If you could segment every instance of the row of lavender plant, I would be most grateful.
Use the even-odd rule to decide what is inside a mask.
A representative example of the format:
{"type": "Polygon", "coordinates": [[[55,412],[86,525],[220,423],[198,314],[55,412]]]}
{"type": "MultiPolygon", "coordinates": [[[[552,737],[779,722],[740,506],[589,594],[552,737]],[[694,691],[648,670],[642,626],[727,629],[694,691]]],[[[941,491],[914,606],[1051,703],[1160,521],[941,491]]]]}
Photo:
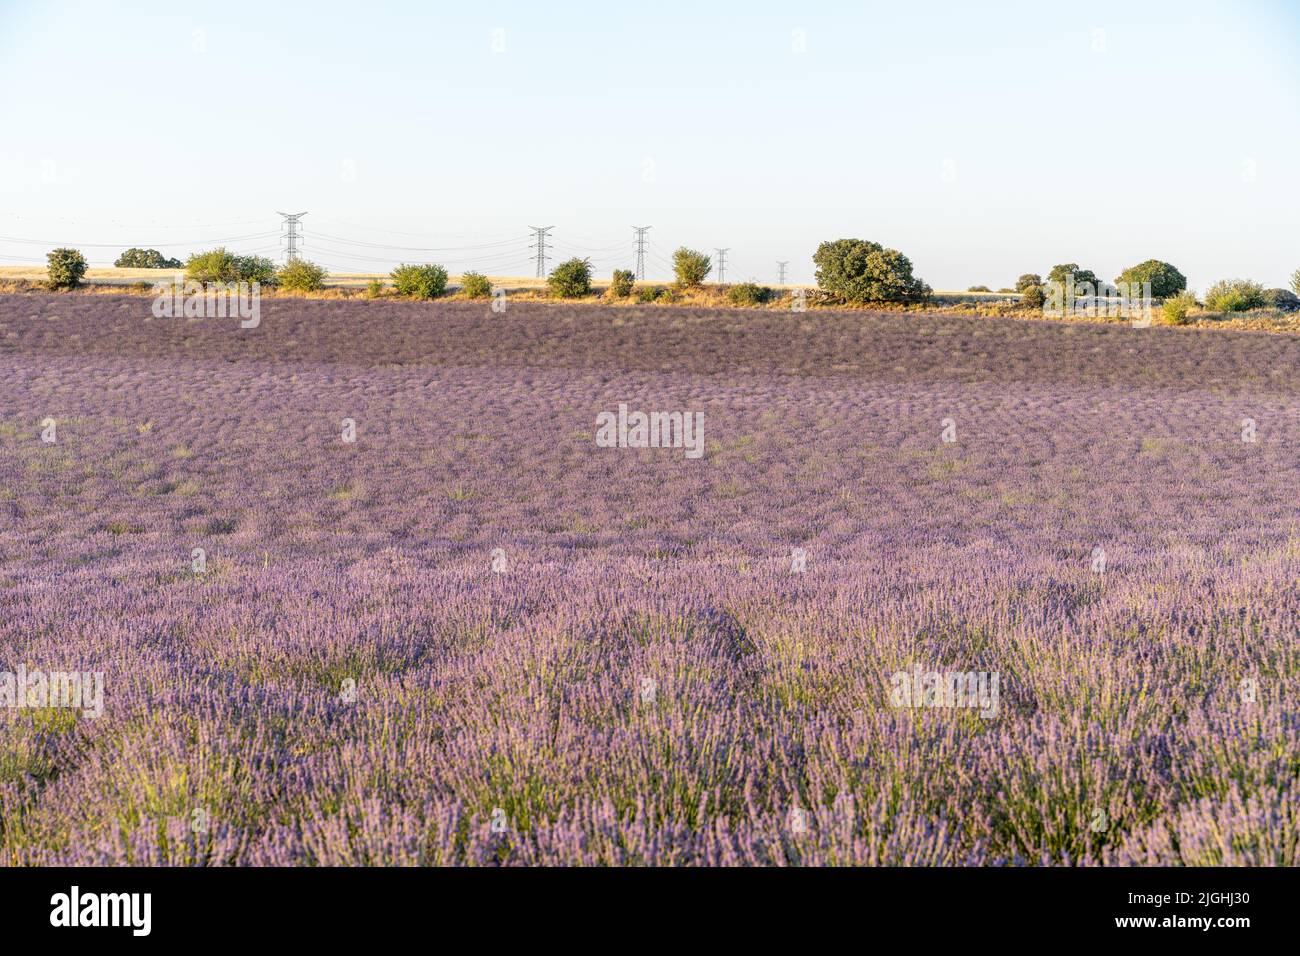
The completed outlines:
{"type": "Polygon", "coordinates": [[[1299,421],[1291,339],[1035,324],[1026,344],[1006,324],[832,314],[811,323],[714,315],[519,308],[494,324],[461,306],[374,305],[369,326],[349,304],[268,302],[258,339],[200,319],[142,330],[130,299],[0,298],[0,668],[103,674],[102,714],[71,707],[0,707],[0,861],[10,864],[1289,864],[1300,859],[1300,730],[1296,718],[1300,543],[1296,536],[1299,421]],[[596,417],[620,406],[700,412],[704,451],[599,446],[596,417]],[[899,686],[934,674],[996,677],[998,694],[966,706],[898,698],[899,686]]]}

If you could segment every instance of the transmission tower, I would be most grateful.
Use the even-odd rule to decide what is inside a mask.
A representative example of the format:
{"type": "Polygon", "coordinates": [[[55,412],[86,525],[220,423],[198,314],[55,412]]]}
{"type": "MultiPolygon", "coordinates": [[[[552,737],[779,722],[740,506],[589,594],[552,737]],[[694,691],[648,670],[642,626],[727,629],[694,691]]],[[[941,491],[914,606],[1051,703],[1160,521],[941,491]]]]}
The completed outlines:
{"type": "Polygon", "coordinates": [[[298,229],[301,218],[307,214],[306,212],[291,214],[277,212],[283,217],[286,230],[285,235],[281,237],[286,243],[286,261],[296,260],[298,256],[298,244],[302,237],[298,229]]]}
{"type": "Polygon", "coordinates": [[[550,257],[546,255],[546,240],[550,231],[555,226],[537,227],[529,227],[535,234],[535,243],[529,247],[537,249],[537,268],[536,274],[539,279],[545,277],[545,262],[550,257]]]}
{"type": "Polygon", "coordinates": [[[718,258],[718,280],[719,284],[725,284],[725,256],[730,248],[715,248],[718,258]]]}
{"type": "Polygon", "coordinates": [[[636,242],[637,247],[636,254],[636,278],[639,280],[645,280],[645,235],[652,226],[632,226],[637,235],[636,242]]]}
{"type": "Polygon", "coordinates": [[[777,262],[779,273],[778,285],[784,286],[786,282],[786,270],[788,265],[788,261],[779,261],[777,262]]]}

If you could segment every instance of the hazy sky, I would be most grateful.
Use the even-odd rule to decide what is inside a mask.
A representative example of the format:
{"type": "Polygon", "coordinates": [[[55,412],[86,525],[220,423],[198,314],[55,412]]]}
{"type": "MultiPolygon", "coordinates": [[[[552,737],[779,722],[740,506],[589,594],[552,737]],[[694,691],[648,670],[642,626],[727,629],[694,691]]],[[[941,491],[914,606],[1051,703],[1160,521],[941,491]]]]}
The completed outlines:
{"type": "Polygon", "coordinates": [[[153,245],[174,256],[232,237],[231,248],[277,254],[278,211],[307,211],[305,255],[338,270],[385,271],[400,260],[529,275],[528,225],[553,225],[557,256],[589,253],[601,273],[632,263],[632,224],[652,224],[651,275],[675,246],[730,247],[728,278],[775,281],[776,259],[790,260],[791,281],[812,281],[812,253],[820,240],[862,236],[902,250],[936,289],[1011,285],[1018,274],[1073,260],[1109,279],[1125,266],[1153,256],[1174,262],[1198,291],[1217,278],[1242,276],[1279,287],[1300,264],[1300,2],[979,3],[964,2],[744,3],[310,3],[31,3],[0,0],[0,265],[42,259],[51,242],[79,245],[94,264],[108,264],[126,245],[153,245]]]}

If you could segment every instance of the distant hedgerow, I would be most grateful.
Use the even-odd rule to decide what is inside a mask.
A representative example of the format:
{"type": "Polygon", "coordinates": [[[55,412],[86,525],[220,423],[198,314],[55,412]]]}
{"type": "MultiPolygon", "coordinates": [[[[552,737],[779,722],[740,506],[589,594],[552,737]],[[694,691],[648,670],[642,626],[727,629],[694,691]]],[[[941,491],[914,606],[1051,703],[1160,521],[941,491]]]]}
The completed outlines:
{"type": "Polygon", "coordinates": [[[422,299],[433,299],[444,292],[448,280],[448,272],[442,267],[435,264],[416,265],[412,264],[401,264],[392,271],[391,276],[395,290],[400,296],[422,299]]]}
{"type": "Polygon", "coordinates": [[[294,258],[281,267],[277,274],[277,279],[280,286],[286,289],[294,291],[317,291],[323,288],[327,273],[323,268],[307,260],[294,258]]]}
{"type": "Polygon", "coordinates": [[[967,291],[971,293],[988,293],[992,291],[987,285],[976,285],[969,287],[967,291]]]}
{"type": "Polygon", "coordinates": [[[479,273],[471,271],[461,274],[461,290],[470,298],[487,298],[491,296],[492,289],[490,280],[485,276],[479,273]]]}
{"type": "Polygon", "coordinates": [[[701,252],[684,247],[680,247],[674,252],[673,259],[674,274],[678,285],[683,288],[689,288],[701,285],[711,271],[711,258],[701,252]]]}
{"type": "Polygon", "coordinates": [[[559,264],[552,272],[547,281],[551,294],[559,298],[577,298],[590,294],[592,267],[589,260],[575,257],[559,264]]]}
{"type": "Polygon", "coordinates": [[[84,257],[78,250],[69,248],[56,248],[47,255],[47,274],[49,287],[56,289],[69,289],[79,287],[87,269],[87,263],[84,257]]]}

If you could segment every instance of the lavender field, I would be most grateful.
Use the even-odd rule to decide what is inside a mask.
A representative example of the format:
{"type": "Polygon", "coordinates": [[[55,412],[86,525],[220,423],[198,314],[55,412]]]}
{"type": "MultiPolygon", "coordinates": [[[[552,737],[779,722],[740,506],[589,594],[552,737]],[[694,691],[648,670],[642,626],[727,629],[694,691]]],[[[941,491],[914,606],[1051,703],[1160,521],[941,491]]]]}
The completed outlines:
{"type": "Polygon", "coordinates": [[[0,296],[0,670],[103,672],[103,715],[52,706],[0,708],[0,863],[183,865],[615,864],[693,865],[1300,864],[1300,336],[902,315],[513,304],[500,316],[483,304],[268,300],[255,330],[226,319],[152,319],[145,296],[0,296]],[[597,447],[596,417],[619,407],[703,412],[705,450],[597,447]],[[898,672],[996,674],[1000,694],[995,715],[966,707],[900,706],[890,692],[898,672]]]}

